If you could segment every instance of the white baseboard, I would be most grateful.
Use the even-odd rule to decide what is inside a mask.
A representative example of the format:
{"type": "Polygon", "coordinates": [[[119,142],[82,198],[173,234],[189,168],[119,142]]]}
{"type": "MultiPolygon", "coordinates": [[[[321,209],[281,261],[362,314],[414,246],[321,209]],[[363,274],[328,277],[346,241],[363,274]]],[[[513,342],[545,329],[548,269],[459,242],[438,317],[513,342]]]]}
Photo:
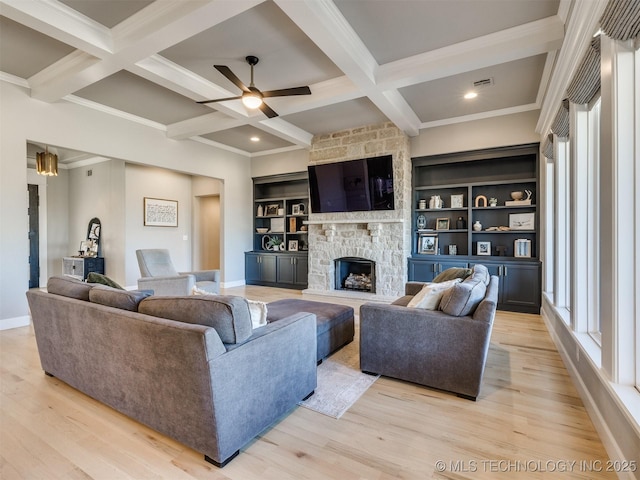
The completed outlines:
{"type": "Polygon", "coordinates": [[[245,286],[246,284],[245,280],[236,280],[238,281],[226,282],[222,282],[221,284],[221,288],[229,288],[245,286]]]}
{"type": "Polygon", "coordinates": [[[22,327],[30,325],[31,320],[29,315],[25,315],[27,316],[23,316],[5,319],[0,319],[0,331],[5,330],[22,327]]]}

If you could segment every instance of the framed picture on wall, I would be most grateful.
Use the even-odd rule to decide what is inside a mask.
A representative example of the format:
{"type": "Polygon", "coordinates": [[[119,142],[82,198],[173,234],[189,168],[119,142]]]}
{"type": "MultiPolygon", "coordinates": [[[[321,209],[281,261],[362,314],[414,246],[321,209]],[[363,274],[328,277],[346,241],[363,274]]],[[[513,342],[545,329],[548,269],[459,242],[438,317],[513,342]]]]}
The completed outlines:
{"type": "Polygon", "coordinates": [[[144,197],[144,225],[149,226],[178,227],[178,201],[144,197]]]}

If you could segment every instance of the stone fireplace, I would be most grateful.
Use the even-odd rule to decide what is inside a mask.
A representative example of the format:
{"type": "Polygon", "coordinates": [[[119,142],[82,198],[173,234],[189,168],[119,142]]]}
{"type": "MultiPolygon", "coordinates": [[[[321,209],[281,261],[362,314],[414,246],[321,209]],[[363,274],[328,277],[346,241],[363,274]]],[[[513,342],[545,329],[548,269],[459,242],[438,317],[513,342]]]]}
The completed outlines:
{"type": "Polygon", "coordinates": [[[384,300],[397,298],[402,295],[407,277],[407,258],[411,252],[411,162],[408,137],[392,123],[384,123],[317,136],[311,141],[310,164],[329,163],[392,154],[395,210],[310,214],[308,221],[309,270],[307,293],[344,296],[353,296],[384,300]],[[351,289],[346,290],[336,285],[337,268],[335,259],[360,258],[371,262],[375,287],[372,291],[351,289]]]}

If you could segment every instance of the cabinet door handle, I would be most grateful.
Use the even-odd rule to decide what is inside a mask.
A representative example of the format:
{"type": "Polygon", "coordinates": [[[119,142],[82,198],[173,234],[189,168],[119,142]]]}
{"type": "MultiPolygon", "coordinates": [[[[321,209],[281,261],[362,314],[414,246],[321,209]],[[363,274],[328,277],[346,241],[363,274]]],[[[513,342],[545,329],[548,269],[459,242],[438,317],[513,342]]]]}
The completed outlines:
{"type": "Polygon", "coordinates": [[[503,274],[503,267],[501,264],[498,268],[498,276],[502,276],[503,274]]]}
{"type": "Polygon", "coordinates": [[[505,266],[503,267],[504,275],[505,276],[507,276],[508,272],[507,271],[507,266],[505,266]]]}

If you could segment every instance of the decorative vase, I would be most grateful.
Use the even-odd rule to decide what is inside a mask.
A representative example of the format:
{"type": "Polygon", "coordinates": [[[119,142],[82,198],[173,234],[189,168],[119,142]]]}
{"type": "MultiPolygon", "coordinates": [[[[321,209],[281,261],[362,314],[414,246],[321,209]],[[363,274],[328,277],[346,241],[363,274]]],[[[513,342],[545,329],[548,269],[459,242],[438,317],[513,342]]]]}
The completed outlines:
{"type": "Polygon", "coordinates": [[[475,221],[475,223],[473,225],[473,230],[476,231],[481,231],[482,229],[482,225],[479,221],[475,221]]]}
{"type": "Polygon", "coordinates": [[[431,209],[438,209],[442,208],[443,203],[441,198],[439,195],[435,195],[430,198],[429,207],[431,209]]]}
{"type": "Polygon", "coordinates": [[[264,212],[263,208],[264,207],[260,204],[257,209],[257,215],[258,217],[262,217],[264,212]]]}
{"type": "Polygon", "coordinates": [[[426,209],[426,200],[424,199],[420,199],[418,204],[418,208],[421,209],[426,209]]]}
{"type": "Polygon", "coordinates": [[[467,228],[467,224],[465,219],[461,216],[459,216],[456,222],[456,228],[460,230],[463,230],[467,228]]]}

